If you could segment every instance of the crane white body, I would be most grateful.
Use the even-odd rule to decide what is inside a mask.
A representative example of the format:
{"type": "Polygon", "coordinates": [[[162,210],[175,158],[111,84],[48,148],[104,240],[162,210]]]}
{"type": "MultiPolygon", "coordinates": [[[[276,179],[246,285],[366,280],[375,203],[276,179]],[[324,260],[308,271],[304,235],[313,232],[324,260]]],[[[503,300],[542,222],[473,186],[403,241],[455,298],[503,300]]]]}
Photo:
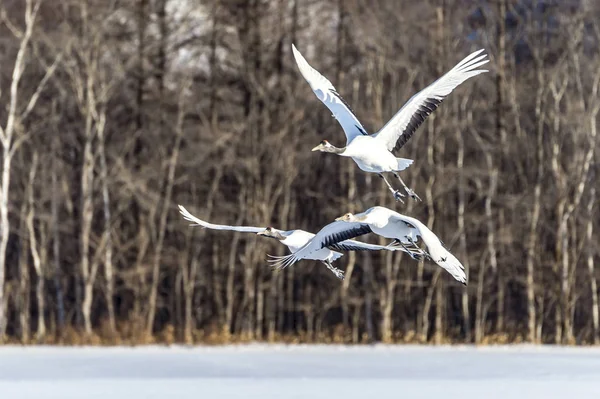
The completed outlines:
{"type": "Polygon", "coordinates": [[[409,159],[395,157],[386,147],[382,141],[377,139],[372,136],[356,136],[346,147],[346,150],[340,154],[342,156],[351,157],[360,169],[366,172],[373,173],[377,173],[401,171],[412,165],[413,161],[409,159]]]}
{"type": "Polygon", "coordinates": [[[470,78],[488,71],[476,69],[489,61],[486,54],[481,50],[472,53],[466,57],[447,73],[409,99],[403,107],[376,133],[369,135],[349,106],[339,94],[331,82],[310,65],[292,43],[292,53],[301,73],[317,97],[332,113],[343,129],[347,139],[345,148],[337,148],[324,139],[313,151],[329,152],[352,158],[361,170],[371,173],[378,173],[384,180],[396,199],[400,200],[403,195],[393,188],[382,173],[391,172],[399,179],[407,193],[415,199],[420,199],[402,180],[396,172],[402,171],[412,164],[412,160],[396,157],[392,152],[398,150],[405,144],[424,121],[456,87],[470,78]]]}

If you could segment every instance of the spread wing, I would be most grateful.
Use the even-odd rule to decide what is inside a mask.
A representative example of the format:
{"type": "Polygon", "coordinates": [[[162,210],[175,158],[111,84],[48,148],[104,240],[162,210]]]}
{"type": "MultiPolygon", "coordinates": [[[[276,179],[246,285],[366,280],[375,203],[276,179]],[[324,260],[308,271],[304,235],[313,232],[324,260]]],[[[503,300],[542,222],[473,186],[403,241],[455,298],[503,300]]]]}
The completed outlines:
{"type": "Polygon", "coordinates": [[[192,215],[187,209],[180,205],[178,205],[180,213],[181,213],[184,219],[193,223],[192,226],[197,225],[207,228],[217,230],[225,230],[243,232],[257,233],[265,230],[265,227],[239,226],[233,226],[212,224],[208,222],[202,220],[192,215]]]}
{"type": "Polygon", "coordinates": [[[349,239],[372,232],[370,225],[359,223],[351,223],[339,221],[335,221],[325,226],[308,242],[292,254],[279,257],[272,257],[269,261],[274,266],[278,268],[285,268],[306,257],[314,252],[326,247],[330,247],[336,244],[349,239]]]}
{"type": "Polygon", "coordinates": [[[355,137],[368,134],[349,106],[337,92],[335,88],[330,81],[309,65],[302,55],[292,43],[292,51],[300,72],[308,83],[315,94],[329,109],[342,127],[347,137],[347,144],[351,142],[355,137]]]}
{"type": "Polygon", "coordinates": [[[384,250],[395,251],[410,252],[408,250],[402,247],[395,243],[393,243],[387,246],[366,243],[353,240],[346,240],[340,242],[336,244],[330,245],[328,248],[339,251],[377,251],[384,250]]]}
{"type": "Polygon", "coordinates": [[[423,242],[427,247],[428,253],[428,257],[439,266],[447,271],[458,281],[465,285],[467,284],[467,279],[464,268],[460,261],[451,253],[446,248],[438,237],[424,224],[416,219],[403,215],[397,214],[392,217],[397,221],[400,221],[405,223],[418,231],[417,235],[421,238],[423,242]]]}
{"type": "Polygon", "coordinates": [[[442,102],[455,88],[470,78],[488,71],[475,69],[485,64],[490,61],[485,58],[488,54],[478,55],[485,50],[478,50],[468,56],[460,62],[451,70],[427,87],[409,99],[405,105],[396,113],[380,131],[372,136],[384,142],[390,152],[400,149],[412,136],[417,129],[424,121],[442,102]]]}

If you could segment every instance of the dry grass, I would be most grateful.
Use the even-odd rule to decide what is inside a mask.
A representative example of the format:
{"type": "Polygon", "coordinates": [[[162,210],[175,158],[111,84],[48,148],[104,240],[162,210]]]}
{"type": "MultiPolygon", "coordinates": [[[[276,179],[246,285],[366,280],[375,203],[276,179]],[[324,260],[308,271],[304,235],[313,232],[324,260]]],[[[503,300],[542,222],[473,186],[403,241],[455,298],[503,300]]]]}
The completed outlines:
{"type": "MultiPolygon", "coordinates": [[[[336,326],[327,332],[313,333],[302,331],[295,334],[281,334],[277,333],[265,334],[262,339],[257,339],[253,334],[231,334],[228,329],[215,326],[211,326],[205,330],[201,329],[194,330],[188,334],[172,325],[167,325],[161,330],[155,332],[153,336],[147,334],[140,321],[121,322],[114,332],[106,321],[99,324],[91,335],[85,334],[84,330],[71,327],[65,328],[60,336],[55,333],[49,333],[40,340],[33,335],[29,340],[25,341],[9,337],[0,343],[8,345],[48,345],[71,346],[114,346],[165,345],[216,345],[239,344],[258,342],[267,343],[300,344],[339,344],[358,345],[372,343],[365,332],[357,340],[353,340],[352,331],[344,331],[343,326],[336,326]]],[[[410,330],[403,332],[395,332],[386,344],[406,344],[435,345],[432,336],[428,341],[415,331],[410,330]]],[[[486,336],[477,344],[482,346],[493,345],[521,344],[527,342],[521,335],[511,336],[504,334],[491,334],[486,336]]],[[[465,342],[455,337],[444,336],[439,344],[464,344],[465,342]]],[[[575,341],[568,345],[577,345],[575,341]]]]}

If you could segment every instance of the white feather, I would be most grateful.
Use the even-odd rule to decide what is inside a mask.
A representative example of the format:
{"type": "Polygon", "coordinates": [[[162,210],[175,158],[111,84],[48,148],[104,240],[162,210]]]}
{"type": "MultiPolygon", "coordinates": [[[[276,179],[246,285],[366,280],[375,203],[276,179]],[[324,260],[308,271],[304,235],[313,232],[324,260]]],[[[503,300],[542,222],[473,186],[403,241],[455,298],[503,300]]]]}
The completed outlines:
{"type": "MultiPolygon", "coordinates": [[[[425,224],[414,218],[400,214],[394,211],[384,207],[376,206],[362,213],[354,215],[354,220],[368,224],[374,233],[387,238],[397,239],[406,244],[411,244],[411,241],[416,242],[419,236],[426,246],[431,259],[439,266],[446,270],[457,280],[466,285],[467,279],[464,271],[464,267],[459,260],[446,249],[440,240],[425,224]]],[[[352,225],[358,222],[352,221],[348,223],[352,225]]]]}
{"type": "Polygon", "coordinates": [[[315,69],[311,67],[296,47],[292,43],[292,52],[301,73],[306,80],[317,97],[321,101],[326,105],[343,128],[347,138],[347,144],[351,142],[355,137],[368,134],[360,122],[338,93],[332,83],[315,69]]]}
{"type": "Polygon", "coordinates": [[[212,224],[202,220],[192,215],[184,206],[178,205],[179,211],[182,215],[184,219],[202,227],[211,229],[216,230],[223,230],[243,232],[257,233],[265,230],[265,227],[239,226],[235,226],[212,224]]]}
{"type": "MultiPolygon", "coordinates": [[[[337,148],[326,142],[312,149],[328,152],[333,152],[339,155],[352,158],[360,169],[366,172],[379,174],[385,179],[381,173],[402,171],[412,164],[412,160],[396,158],[392,151],[402,147],[412,136],[428,115],[436,109],[446,96],[467,79],[488,71],[475,69],[488,62],[486,54],[481,54],[483,50],[476,51],[465,58],[447,73],[423,90],[413,96],[380,131],[372,135],[368,135],[360,122],[329,81],[310,65],[292,43],[292,52],[301,73],[307,81],[317,97],[329,108],[344,130],[347,140],[345,148],[337,148]]],[[[397,200],[401,200],[401,194],[386,180],[386,184],[397,200]]],[[[420,198],[401,181],[407,193],[416,200],[420,198]]]]}
{"type": "MultiPolygon", "coordinates": [[[[485,60],[486,54],[478,56],[483,50],[479,50],[469,55],[443,76],[409,99],[406,103],[388,122],[381,130],[373,135],[379,140],[384,142],[389,151],[394,150],[402,135],[408,135],[404,140],[408,140],[421,123],[417,121],[417,126],[411,126],[411,119],[422,110],[431,112],[425,108],[429,100],[435,100],[439,103],[458,86],[470,78],[488,71],[475,69],[485,64],[490,60],[485,60]]],[[[429,113],[421,115],[425,118],[429,113]]]]}
{"type": "Polygon", "coordinates": [[[296,251],[286,256],[275,257],[271,256],[270,262],[277,268],[285,268],[290,266],[302,259],[310,258],[324,249],[328,247],[332,247],[336,244],[353,247],[357,250],[368,250],[377,251],[381,250],[400,251],[409,252],[403,248],[395,246],[383,246],[363,243],[349,239],[372,232],[366,224],[356,223],[347,223],[335,221],[325,226],[309,241],[296,251]]]}
{"type": "MultiPolygon", "coordinates": [[[[296,254],[298,250],[302,248],[314,238],[315,234],[298,229],[286,231],[270,228],[270,230],[279,232],[283,238],[279,241],[288,247],[292,255],[296,254]]],[[[192,222],[196,225],[215,230],[226,230],[242,232],[260,233],[267,229],[264,227],[234,226],[213,224],[200,219],[194,216],[183,206],[179,205],[179,210],[185,220],[192,222]]],[[[343,256],[343,254],[326,247],[322,247],[313,251],[300,253],[296,255],[297,260],[304,259],[332,262],[343,256]]],[[[362,243],[354,240],[346,240],[340,243],[344,246],[344,250],[368,250],[372,251],[387,250],[394,251],[403,249],[393,245],[387,247],[378,245],[362,243]]],[[[277,260],[287,258],[285,255],[284,257],[273,257],[277,267],[285,267],[282,261],[277,260]]]]}

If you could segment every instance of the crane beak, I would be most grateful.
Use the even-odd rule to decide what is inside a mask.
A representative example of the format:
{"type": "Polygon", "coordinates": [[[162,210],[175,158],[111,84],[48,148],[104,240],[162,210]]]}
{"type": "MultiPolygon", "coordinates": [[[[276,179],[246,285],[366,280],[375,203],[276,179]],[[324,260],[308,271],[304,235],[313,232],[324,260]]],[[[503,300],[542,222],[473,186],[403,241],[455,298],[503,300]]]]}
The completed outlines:
{"type": "Polygon", "coordinates": [[[268,234],[267,230],[266,230],[256,233],[257,235],[262,236],[268,236],[268,234]]]}
{"type": "Polygon", "coordinates": [[[336,217],[335,221],[342,221],[343,217],[344,216],[341,216],[337,218],[336,217]]]}
{"type": "Polygon", "coordinates": [[[320,143],[319,145],[313,148],[312,148],[311,152],[312,150],[312,152],[321,150],[323,147],[322,143],[321,145],[320,143]]]}

